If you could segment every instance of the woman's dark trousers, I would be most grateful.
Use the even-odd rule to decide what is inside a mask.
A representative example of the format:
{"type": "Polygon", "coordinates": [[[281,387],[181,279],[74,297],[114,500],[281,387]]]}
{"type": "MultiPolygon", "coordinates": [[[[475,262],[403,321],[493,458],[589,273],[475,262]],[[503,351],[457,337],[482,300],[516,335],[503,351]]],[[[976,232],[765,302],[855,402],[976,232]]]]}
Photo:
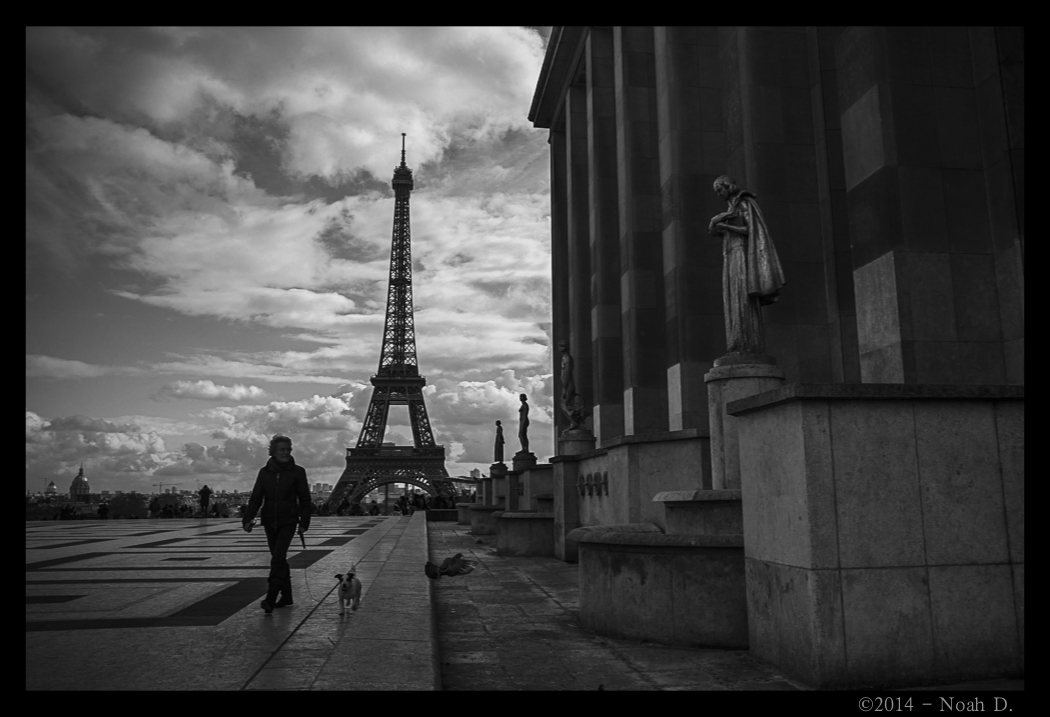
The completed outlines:
{"type": "Polygon", "coordinates": [[[271,556],[271,568],[268,581],[268,590],[266,600],[272,604],[276,602],[278,592],[287,601],[292,601],[292,590],[290,576],[290,569],[287,557],[287,553],[296,530],[296,524],[290,524],[277,527],[264,527],[271,556]]]}

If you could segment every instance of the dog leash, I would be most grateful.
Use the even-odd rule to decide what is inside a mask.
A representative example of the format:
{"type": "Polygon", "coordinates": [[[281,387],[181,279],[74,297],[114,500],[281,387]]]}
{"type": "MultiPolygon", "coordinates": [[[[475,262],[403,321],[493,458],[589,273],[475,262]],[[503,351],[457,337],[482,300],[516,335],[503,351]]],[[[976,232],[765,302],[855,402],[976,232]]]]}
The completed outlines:
{"type": "MultiPolygon", "coordinates": [[[[306,589],[309,596],[313,602],[317,603],[322,602],[315,597],[310,589],[308,576],[309,574],[309,568],[304,568],[304,576],[306,589]]],[[[249,534],[257,523],[258,518],[254,518],[247,526],[249,534]]],[[[305,537],[303,532],[298,532],[303,549],[306,549],[305,537]]]]}
{"type": "MultiPolygon", "coordinates": [[[[313,602],[320,603],[313,595],[309,585],[309,567],[304,569],[304,579],[307,592],[313,602]]],[[[300,531],[299,534],[303,550],[307,549],[306,548],[304,533],[300,531]]]]}

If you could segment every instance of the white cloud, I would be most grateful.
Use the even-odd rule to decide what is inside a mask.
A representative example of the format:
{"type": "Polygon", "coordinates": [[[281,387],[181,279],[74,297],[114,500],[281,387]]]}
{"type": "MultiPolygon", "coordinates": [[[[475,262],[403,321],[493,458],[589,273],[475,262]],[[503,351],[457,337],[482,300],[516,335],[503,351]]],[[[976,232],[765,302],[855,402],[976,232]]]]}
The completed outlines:
{"type": "Polygon", "coordinates": [[[254,385],[248,386],[237,384],[230,386],[217,385],[212,380],[201,380],[193,381],[183,380],[164,385],[153,394],[154,400],[179,399],[196,399],[218,401],[234,401],[257,400],[266,397],[266,391],[254,385]]]}
{"type": "Polygon", "coordinates": [[[74,360],[62,359],[54,357],[26,354],[26,378],[66,379],[93,378],[108,375],[133,375],[141,373],[141,370],[129,367],[102,366],[74,360]]]}
{"type": "Polygon", "coordinates": [[[132,424],[116,424],[108,420],[81,416],[73,416],[48,420],[31,411],[26,411],[26,468],[27,488],[66,474],[71,479],[82,462],[90,464],[100,477],[111,477],[117,474],[140,474],[140,478],[147,478],[149,472],[170,461],[163,438],[154,431],[144,431],[132,424]]]}
{"type": "Polygon", "coordinates": [[[290,132],[285,161],[291,171],[328,176],[365,167],[378,177],[389,173],[400,132],[408,133],[412,160],[417,166],[440,157],[444,149],[454,140],[487,141],[510,128],[525,127],[527,110],[543,58],[543,43],[538,33],[522,28],[293,27],[289,28],[102,29],[29,28],[26,34],[27,67],[57,92],[74,98],[91,113],[164,127],[192,123],[200,113],[226,106],[244,114],[262,114],[279,108],[290,132]],[[398,126],[391,132],[390,119],[396,118],[398,126]]]}

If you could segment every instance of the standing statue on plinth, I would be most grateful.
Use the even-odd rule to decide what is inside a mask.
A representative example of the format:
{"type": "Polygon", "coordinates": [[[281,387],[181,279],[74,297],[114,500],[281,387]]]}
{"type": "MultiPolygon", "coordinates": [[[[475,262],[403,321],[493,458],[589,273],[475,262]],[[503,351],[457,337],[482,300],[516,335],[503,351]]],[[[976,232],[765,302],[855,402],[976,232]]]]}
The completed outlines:
{"type": "Polygon", "coordinates": [[[762,332],[761,306],[776,302],[785,283],[782,269],[768,229],[753,194],[738,187],[731,177],[723,175],[714,182],[714,191],[728,202],[728,210],[711,218],[709,228],[711,235],[722,237],[724,261],[723,272],[723,289],[727,350],[728,355],[764,355],[764,344],[762,332]]]}
{"type": "Polygon", "coordinates": [[[498,464],[503,462],[504,458],[503,452],[505,443],[503,435],[503,430],[500,420],[495,421],[496,431],[494,449],[494,463],[498,464]]]}
{"type": "Polygon", "coordinates": [[[589,414],[585,406],[583,398],[577,392],[574,377],[574,360],[569,351],[568,342],[563,340],[558,343],[562,355],[560,379],[561,385],[561,407],[563,412],[570,421],[570,425],[567,431],[574,431],[585,430],[584,422],[589,414]]]}
{"type": "Polygon", "coordinates": [[[519,408],[519,429],[518,434],[521,447],[521,453],[529,453],[529,442],[527,432],[529,424],[529,407],[526,394],[520,394],[521,405],[519,408]]]}

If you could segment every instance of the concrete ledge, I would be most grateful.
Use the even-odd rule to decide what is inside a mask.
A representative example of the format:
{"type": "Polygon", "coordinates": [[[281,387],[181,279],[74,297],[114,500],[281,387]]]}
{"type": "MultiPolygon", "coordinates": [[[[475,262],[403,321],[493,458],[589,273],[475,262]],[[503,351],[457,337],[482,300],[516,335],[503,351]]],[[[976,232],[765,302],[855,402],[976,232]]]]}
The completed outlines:
{"type": "Polygon", "coordinates": [[[595,534],[585,535],[575,538],[581,546],[599,544],[623,546],[638,546],[644,549],[673,548],[737,548],[742,549],[744,544],[742,535],[669,535],[662,533],[629,533],[606,532],[595,534]]]}
{"type": "Polygon", "coordinates": [[[493,514],[497,521],[497,552],[501,555],[544,557],[554,557],[554,514],[531,511],[522,511],[518,512],[497,512],[493,514]]]}
{"type": "Polygon", "coordinates": [[[458,509],[430,509],[426,511],[426,521],[458,521],[458,509]]]}
{"type": "Polygon", "coordinates": [[[1024,399],[1024,386],[1006,385],[949,385],[927,384],[807,384],[793,383],[774,390],[765,392],[727,403],[726,412],[735,416],[760,408],[797,400],[818,399],[822,400],[835,399],[859,400],[864,399],[899,399],[912,400],[935,399],[939,400],[954,399],[968,400],[979,399],[1024,399]]]}
{"type": "Polygon", "coordinates": [[[678,502],[713,501],[729,501],[742,499],[742,490],[720,489],[718,490],[666,491],[657,494],[652,500],[656,502],[663,502],[667,503],[678,502]]]}
{"type": "Polygon", "coordinates": [[[592,526],[582,526],[571,531],[566,536],[568,540],[578,541],[587,536],[609,533],[662,533],[658,525],[650,523],[630,523],[628,524],[600,525],[592,526]]]}
{"type": "Polygon", "coordinates": [[[743,541],[742,536],[702,535],[664,535],[652,523],[575,529],[568,536],[578,541],[580,573],[580,626],[600,634],[693,647],[726,648],[747,648],[748,630],[743,541]]]}
{"type": "Polygon", "coordinates": [[[600,448],[605,449],[616,446],[631,443],[646,443],[693,439],[706,436],[706,433],[702,433],[699,429],[691,428],[676,431],[654,432],[621,436],[610,439],[601,443],[600,448]]]}

